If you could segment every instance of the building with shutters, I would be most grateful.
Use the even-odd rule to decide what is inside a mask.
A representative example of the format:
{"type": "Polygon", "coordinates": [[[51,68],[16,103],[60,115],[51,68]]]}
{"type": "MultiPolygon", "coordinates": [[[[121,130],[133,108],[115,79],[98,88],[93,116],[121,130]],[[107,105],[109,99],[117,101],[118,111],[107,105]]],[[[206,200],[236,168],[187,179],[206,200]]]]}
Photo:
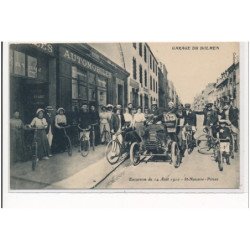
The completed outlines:
{"type": "Polygon", "coordinates": [[[151,107],[152,101],[159,103],[159,96],[158,73],[158,62],[147,43],[91,43],[90,45],[108,58],[113,61],[120,66],[130,73],[128,80],[127,99],[129,104],[131,102],[135,107],[139,106],[146,107],[151,107]]]}

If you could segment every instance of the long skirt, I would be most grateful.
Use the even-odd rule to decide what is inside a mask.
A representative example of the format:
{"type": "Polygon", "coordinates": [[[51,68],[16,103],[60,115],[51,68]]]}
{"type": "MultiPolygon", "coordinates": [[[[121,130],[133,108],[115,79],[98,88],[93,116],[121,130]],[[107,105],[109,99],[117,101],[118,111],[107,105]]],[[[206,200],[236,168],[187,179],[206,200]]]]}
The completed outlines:
{"type": "Polygon", "coordinates": [[[10,160],[12,163],[15,162],[24,160],[24,142],[23,131],[19,129],[11,129],[10,132],[10,156],[11,156],[10,160]]]}
{"type": "Polygon", "coordinates": [[[105,139],[103,135],[104,127],[105,125],[105,129],[110,133],[110,128],[109,123],[104,123],[106,124],[102,123],[100,125],[100,132],[101,142],[104,142],[105,139]]]}
{"type": "Polygon", "coordinates": [[[40,159],[44,157],[48,157],[49,155],[49,144],[47,136],[45,130],[38,130],[37,133],[37,155],[39,159],[40,159]]]}
{"type": "Polygon", "coordinates": [[[66,149],[65,137],[63,129],[61,129],[55,128],[54,130],[52,143],[51,150],[53,154],[58,153],[64,152],[66,149]]]}

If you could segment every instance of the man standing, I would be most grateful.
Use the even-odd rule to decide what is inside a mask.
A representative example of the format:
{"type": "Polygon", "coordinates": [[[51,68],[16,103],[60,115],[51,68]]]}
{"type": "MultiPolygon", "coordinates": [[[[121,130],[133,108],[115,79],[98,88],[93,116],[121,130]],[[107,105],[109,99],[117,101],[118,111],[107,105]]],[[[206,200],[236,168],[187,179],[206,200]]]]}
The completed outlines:
{"type": "Polygon", "coordinates": [[[216,128],[218,121],[218,116],[217,112],[212,109],[213,104],[211,103],[207,103],[203,111],[196,111],[195,113],[199,115],[204,115],[203,126],[208,127],[206,128],[211,128],[212,133],[213,137],[216,137],[216,128]]]}
{"type": "MultiPolygon", "coordinates": [[[[125,124],[125,120],[123,115],[121,111],[121,105],[117,105],[114,110],[114,112],[111,117],[110,126],[111,133],[112,135],[112,139],[114,140],[116,136],[117,138],[121,145],[123,142],[123,138],[121,133],[122,129],[125,124]]],[[[112,147],[112,154],[113,156],[116,155],[117,152],[116,151],[115,144],[113,144],[112,147]]]]}
{"type": "Polygon", "coordinates": [[[185,106],[185,108],[183,112],[184,120],[184,125],[187,125],[185,124],[192,126],[192,130],[196,131],[197,121],[195,111],[194,113],[191,109],[191,105],[188,103],[186,103],[185,106]]]}
{"type": "Polygon", "coordinates": [[[191,105],[188,103],[186,103],[185,106],[185,108],[183,112],[184,120],[184,125],[183,132],[182,134],[184,139],[186,140],[186,124],[188,127],[188,125],[192,127],[192,141],[193,141],[192,145],[195,146],[195,144],[194,135],[196,131],[197,121],[195,111],[194,113],[191,109],[191,105]]]}
{"type": "MultiPolygon", "coordinates": [[[[238,108],[234,108],[229,102],[225,102],[225,106],[223,108],[222,112],[219,113],[219,116],[220,114],[222,120],[227,120],[231,127],[232,132],[236,135],[240,134],[239,133],[239,126],[238,122],[239,116],[239,112],[238,108]]],[[[235,151],[239,150],[238,149],[238,136],[235,136],[236,139],[234,140],[236,141],[235,146],[235,151]]]]}
{"type": "MultiPolygon", "coordinates": [[[[88,111],[88,107],[87,104],[83,104],[81,108],[81,111],[79,117],[79,126],[81,130],[90,130],[91,128],[91,119],[88,111]]],[[[84,136],[83,135],[84,132],[85,134],[87,139],[89,140],[90,131],[80,131],[80,137],[84,136]]]]}

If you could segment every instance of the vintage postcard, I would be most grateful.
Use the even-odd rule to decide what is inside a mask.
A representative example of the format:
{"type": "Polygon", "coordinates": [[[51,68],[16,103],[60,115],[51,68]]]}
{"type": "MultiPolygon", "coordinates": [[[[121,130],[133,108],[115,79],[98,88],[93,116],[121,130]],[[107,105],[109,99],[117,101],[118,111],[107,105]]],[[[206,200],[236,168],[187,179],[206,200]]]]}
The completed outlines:
{"type": "Polygon", "coordinates": [[[240,163],[241,151],[241,87],[240,42],[185,42],[169,43],[132,42],[126,43],[14,43],[8,44],[9,62],[9,122],[10,130],[9,191],[56,190],[135,190],[222,189],[239,190],[242,186],[241,180],[242,170],[240,163]]]}

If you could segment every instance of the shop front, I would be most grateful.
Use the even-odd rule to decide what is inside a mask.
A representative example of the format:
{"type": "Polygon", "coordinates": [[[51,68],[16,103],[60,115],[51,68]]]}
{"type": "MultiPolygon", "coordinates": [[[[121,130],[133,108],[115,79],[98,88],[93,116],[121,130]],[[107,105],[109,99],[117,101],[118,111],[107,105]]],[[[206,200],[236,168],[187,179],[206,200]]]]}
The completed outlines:
{"type": "Polygon", "coordinates": [[[56,71],[55,67],[56,63],[55,54],[55,48],[50,44],[11,44],[9,52],[10,63],[9,67],[10,75],[10,114],[12,115],[14,111],[19,111],[22,119],[24,123],[30,123],[38,108],[44,108],[48,105],[55,105],[54,96],[56,89],[56,71]]]}
{"type": "Polygon", "coordinates": [[[126,101],[124,96],[127,86],[127,81],[128,73],[124,70],[115,65],[105,58],[99,53],[89,46],[85,44],[63,44],[59,46],[59,68],[57,98],[57,103],[62,106],[67,110],[78,109],[85,103],[89,106],[94,105],[99,111],[101,106],[105,106],[110,103],[114,105],[119,104],[124,105],[126,101]]]}

